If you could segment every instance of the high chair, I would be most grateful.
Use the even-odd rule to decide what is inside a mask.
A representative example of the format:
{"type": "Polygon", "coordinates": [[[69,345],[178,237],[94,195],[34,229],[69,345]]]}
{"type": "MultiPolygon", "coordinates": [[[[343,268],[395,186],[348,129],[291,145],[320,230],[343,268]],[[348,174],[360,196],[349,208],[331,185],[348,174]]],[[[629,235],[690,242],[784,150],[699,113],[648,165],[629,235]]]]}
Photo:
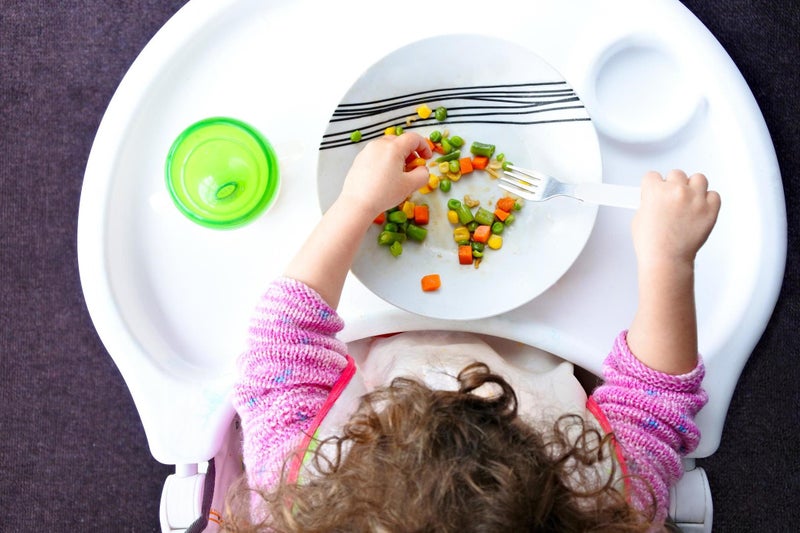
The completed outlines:
{"type": "MultiPolygon", "coordinates": [[[[158,32],[134,62],[113,97],[99,127],[85,170],[78,222],[78,256],[82,288],[94,326],[132,393],[155,461],[177,466],[164,485],[161,506],[162,531],[216,531],[226,489],[242,472],[237,424],[229,398],[234,379],[234,366],[255,299],[267,281],[276,276],[320,214],[318,170],[321,137],[341,98],[371,65],[406,45],[443,37],[441,26],[416,19],[388,37],[382,20],[403,21],[382,2],[290,0],[191,0],[158,32]],[[165,186],[165,158],[177,135],[199,119],[218,116],[239,117],[262,131],[276,151],[282,185],[270,210],[246,226],[231,231],[202,228],[179,213],[165,186]],[[291,44],[308,35],[331,35],[331,27],[338,30],[318,48],[291,44]]],[[[766,326],[780,292],[786,257],[786,209],[780,173],[770,135],[750,89],[728,55],[705,27],[677,0],[595,2],[588,0],[493,1],[492,12],[516,14],[497,24],[486,24],[485,2],[463,0],[457,10],[428,5],[425,20],[443,19],[464,36],[514,42],[516,50],[546,58],[580,98],[575,106],[596,129],[600,181],[631,187],[646,170],[680,167],[705,173],[724,201],[716,228],[697,258],[696,295],[700,349],[708,369],[704,384],[711,398],[696,420],[703,434],[699,447],[684,463],[686,473],[674,489],[670,514],[686,532],[711,531],[713,505],[707,477],[693,459],[711,456],[718,447],[727,410],[740,373],[766,326]]],[[[391,332],[430,329],[474,331],[535,347],[596,375],[613,338],[631,320],[636,302],[636,264],[629,233],[632,211],[595,207],[590,237],[566,273],[541,294],[516,309],[483,320],[431,320],[390,306],[354,278],[347,279],[339,310],[348,325],[340,337],[353,348],[363,339],[391,332]]]]}

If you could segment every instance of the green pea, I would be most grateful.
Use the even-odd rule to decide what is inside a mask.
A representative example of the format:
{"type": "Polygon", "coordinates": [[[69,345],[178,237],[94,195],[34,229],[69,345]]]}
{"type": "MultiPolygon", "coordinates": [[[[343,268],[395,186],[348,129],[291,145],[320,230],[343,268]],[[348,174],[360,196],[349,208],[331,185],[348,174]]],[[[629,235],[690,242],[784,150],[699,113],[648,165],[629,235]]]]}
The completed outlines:
{"type": "Polygon", "coordinates": [[[397,223],[389,222],[384,225],[383,230],[385,231],[392,232],[396,232],[398,231],[398,227],[397,223]]]}
{"type": "Polygon", "coordinates": [[[509,170],[509,165],[513,165],[513,163],[509,161],[503,161],[502,165],[502,169],[505,170],[509,170]]]}
{"type": "Polygon", "coordinates": [[[515,217],[513,214],[509,214],[504,222],[504,225],[507,226],[511,224],[515,221],[515,217]]]}
{"type": "Polygon", "coordinates": [[[503,162],[505,158],[505,154],[503,153],[501,153],[496,156],[496,160],[499,162],[503,162]]]}
{"type": "Polygon", "coordinates": [[[357,143],[358,142],[362,139],[362,134],[360,130],[356,130],[351,133],[350,138],[351,142],[357,143]]]}
{"type": "Polygon", "coordinates": [[[474,242],[471,242],[472,249],[475,251],[482,252],[485,250],[485,244],[480,242],[472,241],[474,242]]]}
{"type": "Polygon", "coordinates": [[[460,165],[459,161],[455,160],[453,160],[448,163],[449,167],[449,171],[452,173],[456,173],[460,172],[460,165]]]}
{"type": "Polygon", "coordinates": [[[399,136],[403,134],[404,130],[403,127],[398,125],[398,126],[395,127],[395,135],[399,136]]]}
{"type": "Polygon", "coordinates": [[[447,193],[451,190],[452,184],[451,180],[446,178],[442,178],[439,182],[439,189],[443,192],[447,193]]]}
{"type": "Polygon", "coordinates": [[[497,221],[498,222],[494,222],[491,226],[491,232],[498,235],[503,233],[505,226],[503,222],[497,221]]]}
{"type": "Polygon", "coordinates": [[[449,154],[453,152],[454,151],[454,147],[453,146],[447,138],[443,138],[441,141],[441,145],[443,150],[445,154],[449,154]]]}
{"type": "Polygon", "coordinates": [[[476,221],[472,220],[465,224],[470,233],[473,233],[477,228],[480,224],[476,221]]]}
{"type": "Polygon", "coordinates": [[[442,134],[439,130],[435,130],[430,133],[429,138],[432,142],[436,143],[441,141],[442,139],[442,134]]]}
{"type": "Polygon", "coordinates": [[[444,106],[440,106],[435,109],[434,115],[436,120],[440,122],[446,120],[447,116],[447,110],[444,106]]]}
{"type": "Polygon", "coordinates": [[[448,200],[447,205],[448,209],[452,210],[456,210],[457,209],[461,206],[461,202],[457,199],[452,198],[448,200]]]}

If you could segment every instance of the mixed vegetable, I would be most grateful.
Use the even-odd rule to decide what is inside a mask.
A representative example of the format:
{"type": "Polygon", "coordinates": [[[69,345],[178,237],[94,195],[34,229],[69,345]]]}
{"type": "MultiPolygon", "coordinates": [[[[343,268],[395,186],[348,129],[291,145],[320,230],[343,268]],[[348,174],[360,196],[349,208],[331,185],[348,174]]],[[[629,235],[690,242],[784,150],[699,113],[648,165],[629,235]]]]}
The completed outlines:
{"type": "MultiPolygon", "coordinates": [[[[426,140],[434,155],[428,161],[415,153],[406,162],[406,171],[421,166],[429,167],[429,182],[416,192],[422,195],[428,195],[436,191],[447,194],[454,193],[454,184],[464,177],[477,171],[485,172],[493,179],[499,178],[499,171],[509,164],[503,153],[496,154],[496,145],[475,141],[468,145],[462,137],[438,129],[431,132],[426,140]]],[[[479,200],[467,196],[460,198],[450,197],[447,201],[447,219],[454,226],[453,237],[457,247],[457,256],[460,264],[478,267],[488,250],[499,250],[503,244],[503,233],[506,227],[514,222],[514,213],[522,208],[521,200],[507,196],[500,198],[492,208],[482,207],[479,200]]],[[[425,240],[428,230],[424,227],[430,223],[430,211],[428,203],[413,202],[410,196],[401,204],[378,216],[374,222],[382,226],[378,239],[378,244],[387,247],[392,256],[399,257],[407,241],[420,242],[425,240]]],[[[440,122],[447,118],[447,109],[441,106],[433,110],[425,103],[416,108],[417,115],[406,120],[407,126],[413,120],[433,117],[440,122]]],[[[432,274],[421,278],[422,291],[435,291],[442,285],[438,275],[432,274]]],[[[403,126],[390,126],[384,130],[384,135],[402,135],[403,126]]],[[[351,140],[358,143],[361,139],[361,133],[357,130],[351,134],[351,140]]]]}

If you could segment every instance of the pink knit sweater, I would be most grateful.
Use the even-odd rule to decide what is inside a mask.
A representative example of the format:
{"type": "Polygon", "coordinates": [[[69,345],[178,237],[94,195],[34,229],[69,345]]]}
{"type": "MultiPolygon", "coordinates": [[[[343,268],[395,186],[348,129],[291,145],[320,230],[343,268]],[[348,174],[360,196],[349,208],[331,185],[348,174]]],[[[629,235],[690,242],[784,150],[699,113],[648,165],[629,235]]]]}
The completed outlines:
{"type": "MultiPolygon", "coordinates": [[[[312,423],[347,364],[346,345],[334,336],[344,327],[341,318],[316,292],[300,282],[287,278],[279,278],[268,288],[256,310],[250,329],[249,346],[239,359],[240,376],[234,390],[234,405],[241,418],[244,433],[243,454],[250,485],[267,488],[277,484],[286,458],[312,429],[312,423]]],[[[662,521],[666,516],[669,503],[669,488],[682,474],[681,456],[695,449],[699,441],[699,431],[692,419],[708,399],[701,387],[704,371],[702,362],[690,373],[679,376],[666,375],[646,367],[630,353],[624,330],[616,340],[603,366],[604,383],[593,392],[591,399],[607,418],[619,444],[629,471],[644,478],[655,492],[658,506],[657,517],[662,521]]],[[[649,502],[649,494],[633,483],[632,501],[641,508],[649,502]]]]}

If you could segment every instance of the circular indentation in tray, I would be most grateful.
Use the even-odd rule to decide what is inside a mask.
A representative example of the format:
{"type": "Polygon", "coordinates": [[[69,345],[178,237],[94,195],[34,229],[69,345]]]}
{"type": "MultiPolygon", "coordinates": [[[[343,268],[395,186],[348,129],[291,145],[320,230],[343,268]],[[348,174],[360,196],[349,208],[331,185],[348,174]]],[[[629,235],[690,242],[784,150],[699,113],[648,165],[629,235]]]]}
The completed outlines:
{"type": "Polygon", "coordinates": [[[590,91],[591,111],[597,127],[604,134],[621,141],[631,143],[645,143],[659,141],[678,133],[689,123],[697,110],[701,99],[693,80],[689,77],[671,50],[663,43],[647,36],[629,36],[613,43],[600,52],[590,70],[590,91]]]}

